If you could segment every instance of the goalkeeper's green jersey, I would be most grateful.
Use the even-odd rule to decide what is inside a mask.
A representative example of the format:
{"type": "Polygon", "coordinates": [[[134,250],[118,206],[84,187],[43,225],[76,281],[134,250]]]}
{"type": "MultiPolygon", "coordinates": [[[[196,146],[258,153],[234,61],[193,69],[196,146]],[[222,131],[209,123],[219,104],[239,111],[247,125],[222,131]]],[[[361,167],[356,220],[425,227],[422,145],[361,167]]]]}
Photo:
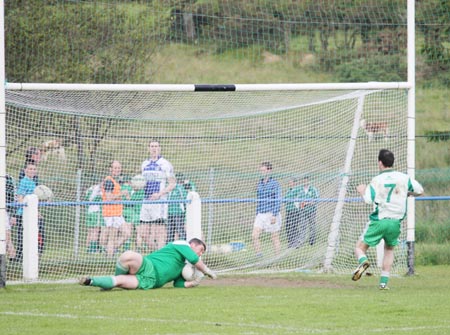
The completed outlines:
{"type": "Polygon", "coordinates": [[[199,256],[194,252],[187,241],[175,241],[168,244],[162,248],[144,257],[152,262],[156,275],[156,281],[155,288],[161,287],[172,281],[177,281],[173,284],[178,287],[177,282],[184,282],[181,276],[182,269],[185,265],[186,260],[192,264],[196,264],[199,260],[199,256]]]}

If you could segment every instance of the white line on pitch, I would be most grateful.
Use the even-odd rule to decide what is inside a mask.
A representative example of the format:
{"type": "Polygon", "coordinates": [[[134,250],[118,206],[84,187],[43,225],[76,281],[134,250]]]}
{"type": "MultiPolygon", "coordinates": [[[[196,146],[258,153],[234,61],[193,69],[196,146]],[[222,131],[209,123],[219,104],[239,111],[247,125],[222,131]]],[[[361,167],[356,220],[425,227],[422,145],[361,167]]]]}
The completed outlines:
{"type": "MultiPolygon", "coordinates": [[[[185,324],[200,324],[214,326],[221,326],[255,328],[288,331],[294,333],[300,333],[298,332],[316,334],[333,332],[336,330],[324,329],[302,328],[277,325],[268,325],[252,323],[228,322],[221,322],[186,320],[161,319],[149,318],[115,317],[96,315],[98,316],[88,315],[58,314],[53,314],[29,312],[11,312],[5,311],[0,313],[0,315],[20,316],[43,317],[69,319],[88,319],[124,321],[143,322],[173,323],[175,322],[185,324]]],[[[422,330],[429,330],[450,329],[450,325],[443,325],[441,326],[428,326],[406,327],[375,328],[371,329],[365,329],[364,333],[392,332],[394,331],[401,332],[406,332],[422,330]]],[[[343,329],[346,331],[351,331],[351,329],[343,329]]],[[[211,334],[210,329],[207,334],[211,334]]]]}

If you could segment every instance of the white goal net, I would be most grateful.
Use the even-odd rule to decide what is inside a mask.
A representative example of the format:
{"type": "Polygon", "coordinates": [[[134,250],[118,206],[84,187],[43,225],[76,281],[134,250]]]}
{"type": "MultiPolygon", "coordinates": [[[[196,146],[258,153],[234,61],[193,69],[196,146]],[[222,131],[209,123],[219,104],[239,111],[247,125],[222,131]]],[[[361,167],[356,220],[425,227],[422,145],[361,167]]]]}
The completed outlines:
{"type": "MultiPolygon", "coordinates": [[[[367,182],[378,173],[377,154],[382,147],[392,150],[396,157],[395,168],[406,173],[407,141],[407,91],[403,89],[368,90],[284,90],[204,92],[162,91],[22,91],[7,90],[6,97],[7,174],[14,178],[17,185],[27,149],[33,147],[41,149],[41,158],[37,165],[38,183],[49,187],[54,193],[50,203],[41,201],[39,210],[45,230],[39,264],[39,281],[72,279],[84,274],[110,274],[116,259],[106,254],[99,227],[94,239],[90,233],[92,213],[102,209],[96,197],[89,192],[110,173],[109,166],[114,159],[122,165],[121,178],[124,186],[134,176],[140,174],[143,161],[149,158],[148,143],[155,138],[161,144],[162,156],[171,163],[182,184],[187,180],[200,196],[202,204],[201,221],[202,236],[209,247],[203,258],[210,267],[222,273],[294,271],[331,271],[349,274],[356,264],[353,254],[355,242],[362,233],[372,208],[360,201],[355,186],[367,182]],[[257,186],[261,177],[260,168],[262,162],[271,162],[272,176],[281,186],[280,208],[282,224],[279,233],[280,248],[273,245],[273,234],[263,232],[259,237],[260,249],[256,248],[252,235],[256,212],[257,186]],[[305,176],[318,194],[304,193],[305,176]],[[301,198],[289,197],[291,187],[302,194],[301,198]],[[291,211],[297,214],[286,224],[291,211]]],[[[139,222],[129,222],[132,226],[131,236],[114,250],[115,255],[126,249],[151,251],[152,247],[135,240],[139,222]]],[[[406,246],[402,242],[397,249],[393,272],[404,273],[407,265],[406,246]]],[[[22,265],[20,261],[8,261],[7,266],[7,280],[22,280],[22,265]]],[[[17,229],[14,225],[11,229],[12,241],[17,250],[17,229]]],[[[376,250],[370,250],[369,256],[376,265],[376,250]]],[[[405,229],[400,238],[406,242],[405,229]]],[[[136,201],[127,205],[139,205],[136,201]]]]}

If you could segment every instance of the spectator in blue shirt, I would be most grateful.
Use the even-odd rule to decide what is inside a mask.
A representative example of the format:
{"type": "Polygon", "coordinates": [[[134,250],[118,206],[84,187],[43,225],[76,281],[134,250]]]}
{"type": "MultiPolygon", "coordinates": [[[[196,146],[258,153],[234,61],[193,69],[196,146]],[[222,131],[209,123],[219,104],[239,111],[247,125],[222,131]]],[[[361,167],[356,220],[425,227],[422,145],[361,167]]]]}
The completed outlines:
{"type": "MultiPolygon", "coordinates": [[[[26,195],[33,194],[36,187],[35,175],[37,175],[37,166],[33,163],[27,163],[24,169],[24,176],[20,181],[17,190],[17,198],[18,202],[23,202],[26,195]]],[[[17,247],[15,261],[22,261],[23,253],[23,207],[21,207],[17,210],[16,217],[17,236],[16,247],[17,247]]]]}
{"type": "Polygon", "coordinates": [[[260,236],[262,232],[266,232],[271,233],[273,247],[276,254],[280,253],[280,240],[279,233],[281,229],[281,212],[280,214],[282,193],[280,184],[271,176],[272,172],[272,164],[269,162],[263,162],[260,167],[261,178],[257,186],[257,207],[252,236],[255,251],[258,257],[262,257],[262,251],[260,241],[260,236]]]}

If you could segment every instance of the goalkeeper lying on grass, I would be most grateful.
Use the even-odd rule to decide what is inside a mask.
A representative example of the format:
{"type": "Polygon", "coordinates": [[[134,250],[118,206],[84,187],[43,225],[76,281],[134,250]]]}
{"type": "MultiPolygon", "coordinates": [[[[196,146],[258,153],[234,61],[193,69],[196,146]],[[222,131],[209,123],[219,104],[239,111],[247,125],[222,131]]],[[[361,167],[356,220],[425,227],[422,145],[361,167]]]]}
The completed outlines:
{"type": "Polygon", "coordinates": [[[186,260],[192,264],[203,273],[213,279],[217,278],[216,274],[207,267],[199,257],[206,251],[206,245],[201,239],[193,238],[189,242],[183,241],[176,241],[167,245],[160,249],[145,256],[133,251],[126,251],[121,254],[116,264],[115,275],[110,276],[83,277],[79,280],[80,285],[99,287],[103,289],[110,289],[117,287],[127,289],[148,289],[159,288],[172,281],[174,286],[188,288],[199,286],[202,277],[198,277],[191,281],[186,281],[181,274],[186,260]]]}

